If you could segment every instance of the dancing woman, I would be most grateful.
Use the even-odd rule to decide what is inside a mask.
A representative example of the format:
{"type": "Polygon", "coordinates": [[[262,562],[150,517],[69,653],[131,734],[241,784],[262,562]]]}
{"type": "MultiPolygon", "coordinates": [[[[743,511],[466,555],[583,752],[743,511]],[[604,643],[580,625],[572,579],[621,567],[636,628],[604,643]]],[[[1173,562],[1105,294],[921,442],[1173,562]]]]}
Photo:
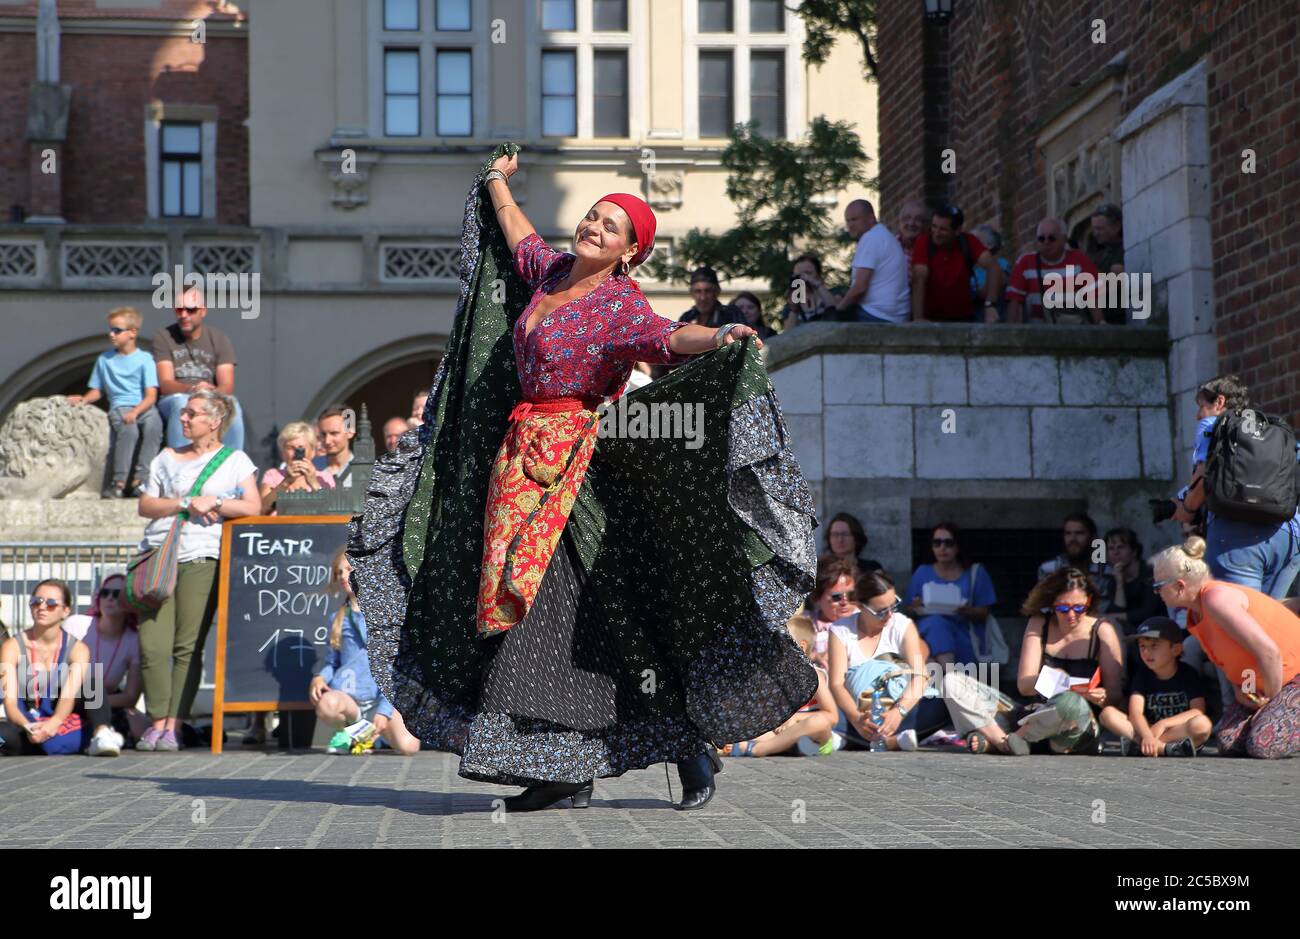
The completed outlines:
{"type": "Polygon", "coordinates": [[[662,762],[678,763],[685,789],[681,808],[698,808],[712,797],[716,744],[749,739],[781,725],[816,692],[817,676],[783,626],[812,587],[816,561],[812,499],[791,450],[779,408],[748,326],[684,326],[654,314],[631,273],[652,251],[656,218],[636,196],[615,193],[598,200],[575,226],[572,255],[548,248],[509,193],[519,147],[505,143],[479,171],[466,204],[458,313],[420,425],[376,463],[363,515],[354,519],[348,548],[358,597],[371,630],[371,664],[380,687],[421,740],[461,755],[461,776],[529,788],[505,802],[510,811],[589,803],[595,779],[662,762]],[[602,412],[596,408],[621,394],[635,361],[687,364],[602,412]],[[650,432],[657,419],[681,417],[677,435],[650,432]]]}

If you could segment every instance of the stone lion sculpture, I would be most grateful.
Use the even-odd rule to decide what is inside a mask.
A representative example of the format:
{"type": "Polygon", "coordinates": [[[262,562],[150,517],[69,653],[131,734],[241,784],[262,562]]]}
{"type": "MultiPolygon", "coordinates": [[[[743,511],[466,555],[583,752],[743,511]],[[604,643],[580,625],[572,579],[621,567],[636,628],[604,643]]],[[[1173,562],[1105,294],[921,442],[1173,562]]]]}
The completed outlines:
{"type": "Polygon", "coordinates": [[[0,499],[99,498],[109,449],[109,423],[106,413],[93,406],[71,404],[61,396],[28,399],[17,405],[0,426],[0,499]]]}

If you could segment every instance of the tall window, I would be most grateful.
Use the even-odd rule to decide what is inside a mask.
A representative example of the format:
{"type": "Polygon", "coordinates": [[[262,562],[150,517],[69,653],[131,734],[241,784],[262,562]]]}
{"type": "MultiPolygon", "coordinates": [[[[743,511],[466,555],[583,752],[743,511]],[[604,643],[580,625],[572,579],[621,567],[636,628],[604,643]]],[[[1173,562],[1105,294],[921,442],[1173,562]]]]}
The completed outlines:
{"type": "Polygon", "coordinates": [[[435,29],[442,31],[467,31],[472,28],[471,17],[471,5],[470,0],[436,0],[435,19],[435,29]]]}
{"type": "Polygon", "coordinates": [[[568,50],[547,50],[542,53],[542,132],[544,136],[577,136],[577,97],[576,52],[568,50]]]}
{"type": "Polygon", "coordinates": [[[420,29],[419,18],[419,0],[384,0],[384,29],[393,31],[416,30],[420,29]]]}
{"type": "Polygon", "coordinates": [[[593,129],[595,137],[628,137],[628,57],[625,51],[601,50],[593,54],[593,129]]]}
{"type": "Polygon", "coordinates": [[[160,130],[160,153],[161,215],[165,217],[199,217],[202,213],[202,165],[200,124],[189,122],[162,122],[160,130]]]}
{"type": "Polygon", "coordinates": [[[700,52],[699,61],[699,131],[701,137],[726,137],[734,124],[733,91],[733,54],[729,52],[713,52],[700,52]]]}
{"type": "Polygon", "coordinates": [[[437,54],[436,81],[436,100],[437,104],[436,133],[440,136],[472,136],[472,54],[470,50],[439,50],[437,54]]]}
{"type": "Polygon", "coordinates": [[[785,136],[785,53],[778,51],[755,52],[750,56],[750,72],[751,120],[758,120],[758,134],[770,138],[778,138],[785,136]]]}
{"type": "Polygon", "coordinates": [[[615,31],[622,32],[628,30],[628,21],[627,0],[593,0],[593,29],[597,31],[615,31]]]}
{"type": "Polygon", "coordinates": [[[577,28],[575,0],[542,0],[542,29],[553,31],[573,31],[577,28]]]}
{"type": "Polygon", "coordinates": [[[384,53],[384,133],[389,136],[418,136],[420,132],[420,61],[419,52],[415,50],[389,50],[384,53]]]}
{"type": "Polygon", "coordinates": [[[785,27],[784,20],[784,5],[783,0],[749,0],[749,27],[751,32],[783,32],[785,27]]]}
{"type": "Polygon", "coordinates": [[[698,0],[699,14],[698,28],[699,32],[721,32],[728,33],[733,30],[732,11],[732,0],[698,0]]]}

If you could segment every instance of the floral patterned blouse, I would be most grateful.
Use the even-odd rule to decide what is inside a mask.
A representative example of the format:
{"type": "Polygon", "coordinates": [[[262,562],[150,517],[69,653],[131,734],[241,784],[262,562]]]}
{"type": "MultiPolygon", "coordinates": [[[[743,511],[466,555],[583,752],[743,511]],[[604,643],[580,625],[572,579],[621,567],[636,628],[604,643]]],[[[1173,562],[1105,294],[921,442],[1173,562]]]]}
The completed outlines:
{"type": "Polygon", "coordinates": [[[533,290],[533,295],[514,327],[513,342],[523,399],[535,402],[565,397],[614,396],[625,386],[634,362],[678,364],[691,358],[671,351],[668,344],[670,333],[684,325],[655,314],[633,279],[615,273],[587,295],[560,305],[540,320],[526,337],[525,332],[532,311],[551,288],[566,276],[577,257],[551,249],[535,231],[520,241],[515,250],[514,267],[533,290]]]}

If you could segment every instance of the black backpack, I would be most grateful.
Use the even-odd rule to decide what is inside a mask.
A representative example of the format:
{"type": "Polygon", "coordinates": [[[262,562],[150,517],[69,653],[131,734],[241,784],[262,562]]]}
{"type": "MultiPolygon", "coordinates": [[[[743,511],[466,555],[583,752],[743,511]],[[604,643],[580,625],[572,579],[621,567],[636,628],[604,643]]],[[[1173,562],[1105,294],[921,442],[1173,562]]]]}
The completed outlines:
{"type": "Polygon", "coordinates": [[[1222,414],[1213,426],[1205,469],[1206,503],[1210,511],[1228,519],[1275,525],[1284,523],[1294,515],[1297,507],[1297,477],[1300,473],[1298,466],[1295,435],[1286,422],[1249,409],[1222,414]]]}

